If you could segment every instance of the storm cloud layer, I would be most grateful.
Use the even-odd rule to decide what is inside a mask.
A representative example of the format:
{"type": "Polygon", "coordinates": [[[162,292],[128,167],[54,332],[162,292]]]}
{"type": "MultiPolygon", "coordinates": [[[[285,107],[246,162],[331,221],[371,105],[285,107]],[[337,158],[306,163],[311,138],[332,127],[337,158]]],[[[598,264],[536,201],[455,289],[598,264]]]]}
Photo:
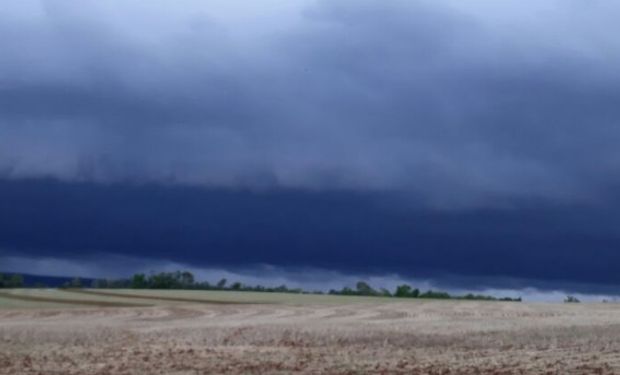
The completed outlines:
{"type": "Polygon", "coordinates": [[[53,176],[63,179],[107,181],[146,180],[229,187],[341,188],[413,191],[440,205],[485,201],[489,197],[533,196],[567,200],[596,198],[617,185],[620,135],[619,78],[620,49],[614,15],[619,7],[611,2],[554,1],[457,4],[453,2],[302,1],[287,5],[266,2],[265,7],[225,5],[220,2],[188,2],[182,6],[166,2],[87,2],[77,8],[72,2],[26,1],[11,4],[0,10],[0,160],[6,177],[53,176]]]}
{"type": "Polygon", "coordinates": [[[544,1],[266,1],[259,3],[224,1],[81,1],[13,1],[0,8],[0,187],[2,210],[1,249],[41,256],[76,256],[88,251],[165,258],[183,262],[228,265],[256,263],[409,274],[443,273],[472,276],[500,276],[617,285],[620,280],[607,266],[618,261],[618,188],[620,184],[620,31],[616,18],[620,5],[611,1],[552,0],[544,1]],[[163,230],[166,240],[152,238],[163,230]]]}
{"type": "MultiPolygon", "coordinates": [[[[243,190],[218,190],[177,186],[68,183],[50,180],[22,180],[0,182],[0,241],[3,245],[0,256],[70,259],[104,263],[111,257],[130,257],[223,269],[245,269],[265,264],[287,270],[311,268],[364,276],[399,275],[404,278],[433,279],[435,285],[446,284],[455,287],[554,288],[570,285],[577,291],[608,292],[620,283],[620,277],[614,265],[620,263],[617,228],[620,224],[620,201],[603,209],[580,206],[557,206],[538,201],[514,202],[519,208],[499,209],[436,210],[417,206],[402,206],[398,196],[385,193],[362,193],[350,191],[312,192],[287,189],[258,192],[243,190]]],[[[98,273],[124,271],[125,262],[119,262],[118,267],[101,269],[98,273]]],[[[271,272],[258,266],[257,273],[271,272]]]]}

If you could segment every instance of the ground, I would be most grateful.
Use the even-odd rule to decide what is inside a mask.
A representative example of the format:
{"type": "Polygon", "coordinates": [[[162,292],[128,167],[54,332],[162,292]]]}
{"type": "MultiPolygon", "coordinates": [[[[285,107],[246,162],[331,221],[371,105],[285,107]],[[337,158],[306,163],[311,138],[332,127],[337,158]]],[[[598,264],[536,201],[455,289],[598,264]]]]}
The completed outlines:
{"type": "Polygon", "coordinates": [[[571,374],[620,374],[620,304],[557,304],[469,301],[407,300],[376,298],[221,292],[109,290],[105,291],[7,290],[0,292],[0,374],[188,374],[571,374]]]}

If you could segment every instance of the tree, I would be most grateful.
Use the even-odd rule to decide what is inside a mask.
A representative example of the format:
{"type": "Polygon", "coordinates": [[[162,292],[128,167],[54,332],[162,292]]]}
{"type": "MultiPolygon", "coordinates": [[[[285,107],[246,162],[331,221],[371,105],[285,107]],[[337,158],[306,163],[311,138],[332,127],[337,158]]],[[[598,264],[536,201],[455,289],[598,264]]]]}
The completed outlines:
{"type": "Polygon", "coordinates": [[[442,292],[430,290],[419,295],[419,298],[423,298],[442,299],[448,299],[453,298],[446,292],[442,292]]]}
{"type": "Polygon", "coordinates": [[[180,284],[179,280],[180,278],[180,273],[159,272],[161,273],[151,275],[148,281],[149,286],[154,289],[172,289],[179,288],[180,284]]]}
{"type": "Polygon", "coordinates": [[[361,295],[376,295],[377,293],[370,285],[363,281],[359,281],[356,285],[356,289],[358,294],[361,295]]]}
{"type": "Polygon", "coordinates": [[[216,285],[217,288],[220,289],[224,289],[226,285],[227,281],[227,279],[226,278],[222,278],[216,285]]]}
{"type": "Polygon", "coordinates": [[[145,274],[134,274],[131,283],[131,288],[138,289],[146,288],[148,285],[147,279],[145,274]]]}
{"type": "Polygon", "coordinates": [[[573,296],[569,295],[565,298],[564,302],[567,303],[580,303],[580,300],[573,296]]]}
{"type": "Polygon", "coordinates": [[[406,297],[411,297],[411,290],[412,292],[411,286],[410,286],[406,284],[402,284],[402,285],[397,286],[396,290],[394,294],[395,297],[405,298],[406,297]]]}
{"type": "Polygon", "coordinates": [[[24,287],[23,286],[24,282],[23,277],[22,275],[18,274],[13,274],[11,277],[9,282],[11,287],[16,288],[24,287]]]}
{"type": "Polygon", "coordinates": [[[23,276],[19,274],[6,275],[0,273],[0,288],[16,288],[23,287],[24,282],[23,280],[23,276]]]}
{"type": "Polygon", "coordinates": [[[185,271],[181,273],[181,282],[185,288],[193,285],[195,280],[194,281],[194,277],[192,273],[187,271],[185,271]]]}

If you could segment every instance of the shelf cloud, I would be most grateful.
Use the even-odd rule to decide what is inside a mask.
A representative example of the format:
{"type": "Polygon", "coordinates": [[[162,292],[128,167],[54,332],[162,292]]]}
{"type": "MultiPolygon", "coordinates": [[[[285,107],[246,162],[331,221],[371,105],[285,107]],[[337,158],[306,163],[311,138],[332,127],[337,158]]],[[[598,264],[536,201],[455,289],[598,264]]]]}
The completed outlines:
{"type": "Polygon", "coordinates": [[[69,256],[94,251],[201,264],[234,265],[253,263],[410,275],[441,273],[557,280],[614,285],[620,281],[607,265],[617,263],[620,145],[620,27],[616,19],[620,5],[609,1],[399,1],[263,1],[260,5],[217,0],[184,2],[115,0],[82,2],[22,0],[0,8],[0,192],[1,213],[0,248],[35,256],[69,256]]]}
{"type": "Polygon", "coordinates": [[[317,189],[396,190],[420,194],[435,205],[489,204],[489,197],[539,197],[563,201],[599,199],[617,185],[619,96],[620,80],[616,70],[620,57],[613,3],[572,1],[488,3],[369,1],[266,3],[265,9],[242,10],[219,2],[189,2],[182,7],[166,2],[113,1],[104,3],[87,2],[79,8],[67,2],[24,1],[2,8],[0,38],[0,154],[3,174],[9,178],[51,176],[66,180],[169,182],[220,187],[287,187],[317,189]]]}

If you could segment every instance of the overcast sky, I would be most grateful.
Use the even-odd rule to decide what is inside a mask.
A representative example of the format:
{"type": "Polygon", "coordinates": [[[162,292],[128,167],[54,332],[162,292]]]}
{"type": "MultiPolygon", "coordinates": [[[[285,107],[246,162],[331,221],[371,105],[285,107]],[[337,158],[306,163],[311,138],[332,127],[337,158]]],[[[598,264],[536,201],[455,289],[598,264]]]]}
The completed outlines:
{"type": "Polygon", "coordinates": [[[115,256],[235,270],[264,264],[285,269],[319,269],[337,273],[451,280],[459,286],[492,287],[519,279],[518,286],[577,285],[586,292],[619,287],[620,273],[612,266],[620,263],[620,123],[620,3],[611,0],[483,1],[229,1],[45,1],[15,0],[0,6],[0,260],[15,257],[73,260],[115,256]]]}

